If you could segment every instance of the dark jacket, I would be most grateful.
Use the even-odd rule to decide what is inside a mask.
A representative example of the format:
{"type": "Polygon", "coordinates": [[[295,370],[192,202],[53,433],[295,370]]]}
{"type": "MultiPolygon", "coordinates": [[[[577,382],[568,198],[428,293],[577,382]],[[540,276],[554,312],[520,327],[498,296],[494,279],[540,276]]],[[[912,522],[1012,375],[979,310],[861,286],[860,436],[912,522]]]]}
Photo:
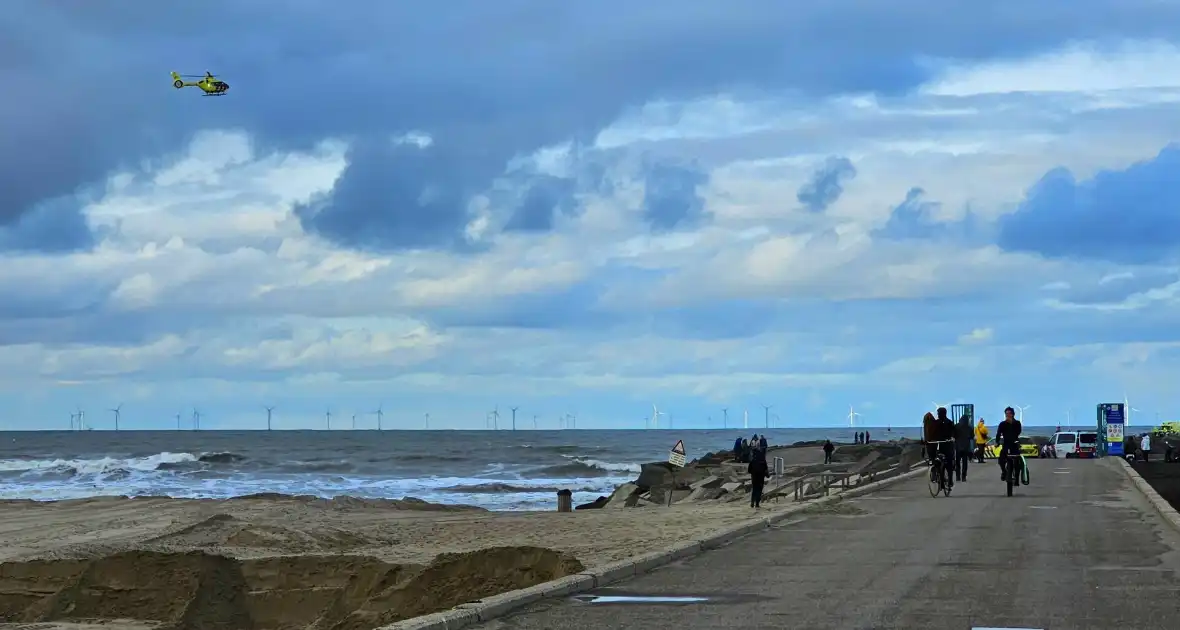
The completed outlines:
{"type": "Polygon", "coordinates": [[[834,445],[828,440],[823,446],[823,452],[831,454],[834,450],[834,445]]]}
{"type": "Polygon", "coordinates": [[[1018,420],[1014,419],[1011,421],[1002,421],[996,431],[996,440],[998,444],[1009,447],[1018,447],[1019,443],[1019,438],[1022,432],[1022,423],[1018,420]]]}
{"type": "Polygon", "coordinates": [[[769,476],[769,469],[767,461],[761,457],[757,457],[752,460],[748,466],[748,471],[751,476],[751,480],[753,485],[761,486],[769,476]]]}
{"type": "MultiPolygon", "coordinates": [[[[936,418],[934,425],[934,440],[941,441],[954,441],[956,435],[954,422],[947,417],[936,418]]],[[[939,445],[945,448],[947,444],[939,445]]]]}
{"type": "Polygon", "coordinates": [[[973,449],[974,433],[974,429],[967,418],[963,416],[955,426],[955,445],[958,451],[969,451],[973,449]]]}
{"type": "Polygon", "coordinates": [[[759,443],[759,448],[765,451],[768,447],[768,442],[765,436],[760,436],[759,443]]]}

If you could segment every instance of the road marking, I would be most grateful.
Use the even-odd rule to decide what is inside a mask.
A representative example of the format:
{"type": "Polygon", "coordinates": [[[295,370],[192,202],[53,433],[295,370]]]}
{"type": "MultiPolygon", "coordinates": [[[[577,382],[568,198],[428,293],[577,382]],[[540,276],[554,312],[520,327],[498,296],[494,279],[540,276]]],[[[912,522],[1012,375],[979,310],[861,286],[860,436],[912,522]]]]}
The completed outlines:
{"type": "Polygon", "coordinates": [[[688,597],[666,596],[590,596],[583,599],[591,603],[692,603],[708,601],[707,597],[688,597]]]}
{"type": "Polygon", "coordinates": [[[1057,507],[1055,506],[1029,506],[1031,510],[1032,509],[1057,509],[1057,507]]]}
{"type": "Polygon", "coordinates": [[[973,627],[972,630],[1042,630],[1044,629],[1024,628],[1010,628],[988,627],[973,627]]]}
{"type": "Polygon", "coordinates": [[[1054,471],[1054,474],[1070,474],[1070,471],[1054,471]]]}

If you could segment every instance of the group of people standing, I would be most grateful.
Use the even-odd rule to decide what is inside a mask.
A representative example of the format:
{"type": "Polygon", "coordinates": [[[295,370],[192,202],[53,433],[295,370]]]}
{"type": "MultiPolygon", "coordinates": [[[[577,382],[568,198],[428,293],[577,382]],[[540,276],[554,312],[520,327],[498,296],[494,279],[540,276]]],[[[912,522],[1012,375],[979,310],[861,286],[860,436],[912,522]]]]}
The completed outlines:
{"type": "Polygon", "coordinates": [[[854,434],[854,444],[865,444],[869,443],[870,439],[870,434],[868,431],[860,432],[859,431],[854,434]]]}
{"type": "Polygon", "coordinates": [[[765,453],[768,447],[768,443],[765,435],[761,436],[754,434],[751,438],[747,439],[738,437],[733,446],[733,451],[734,461],[742,463],[750,463],[758,452],[761,452],[763,459],[765,459],[765,453]]]}

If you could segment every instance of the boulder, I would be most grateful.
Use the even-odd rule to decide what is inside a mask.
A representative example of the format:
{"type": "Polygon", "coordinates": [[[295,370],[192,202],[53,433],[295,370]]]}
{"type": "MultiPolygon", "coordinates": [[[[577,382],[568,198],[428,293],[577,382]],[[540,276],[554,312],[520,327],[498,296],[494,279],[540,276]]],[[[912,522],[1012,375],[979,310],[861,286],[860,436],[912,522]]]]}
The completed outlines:
{"type": "Polygon", "coordinates": [[[668,505],[668,493],[671,492],[672,504],[688,498],[692,494],[692,490],[682,489],[673,489],[666,487],[653,489],[650,494],[651,495],[650,502],[654,505],[668,505]]]}
{"type": "Polygon", "coordinates": [[[690,485],[691,489],[695,490],[704,488],[711,489],[719,488],[726,481],[717,475],[711,475],[690,485]]]}
{"type": "Polygon", "coordinates": [[[609,502],[610,498],[605,496],[601,496],[589,503],[579,505],[575,507],[575,510],[595,509],[599,509],[605,506],[609,502]]]}
{"type": "Polygon", "coordinates": [[[618,487],[608,500],[607,507],[617,509],[619,508],[632,507],[638,503],[639,499],[639,487],[633,483],[627,483],[618,487]]]}
{"type": "Polygon", "coordinates": [[[741,482],[730,482],[721,485],[720,489],[729,494],[734,494],[745,490],[745,484],[741,482]]]}
{"type": "Polygon", "coordinates": [[[730,481],[736,481],[744,478],[748,478],[748,464],[732,462],[725,462],[717,470],[716,474],[730,481]]]}
{"type": "Polygon", "coordinates": [[[872,451],[863,457],[849,469],[849,472],[854,473],[859,473],[869,467],[870,465],[881,457],[881,452],[877,451],[872,451]]]}
{"type": "Polygon", "coordinates": [[[635,485],[646,488],[671,485],[672,479],[671,464],[664,462],[655,462],[642,464],[640,473],[635,482],[635,485]]]}
{"type": "Polygon", "coordinates": [[[684,501],[691,502],[711,501],[719,498],[727,493],[719,487],[708,487],[702,486],[694,489],[684,501]]]}

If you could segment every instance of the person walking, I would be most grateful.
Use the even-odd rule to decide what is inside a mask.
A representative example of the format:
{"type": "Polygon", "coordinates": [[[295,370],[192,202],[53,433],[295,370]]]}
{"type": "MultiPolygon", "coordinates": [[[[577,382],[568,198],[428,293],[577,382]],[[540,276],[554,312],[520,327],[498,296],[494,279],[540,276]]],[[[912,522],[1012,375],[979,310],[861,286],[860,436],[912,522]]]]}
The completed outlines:
{"type": "Polygon", "coordinates": [[[962,414],[955,426],[955,481],[966,481],[968,465],[973,453],[975,432],[967,415],[962,414]]]}
{"type": "Polygon", "coordinates": [[[748,471],[751,476],[751,497],[750,499],[752,508],[759,508],[765,482],[769,475],[769,468],[764,453],[760,451],[756,451],[748,467],[748,471]]]}
{"type": "Polygon", "coordinates": [[[975,441],[977,460],[980,464],[984,463],[986,445],[989,439],[989,431],[985,424],[985,420],[981,417],[978,422],[975,428],[975,441]]]}
{"type": "Polygon", "coordinates": [[[829,440],[825,440],[825,444],[823,445],[824,459],[824,464],[827,465],[832,463],[832,455],[835,448],[833,443],[829,440]]]}

